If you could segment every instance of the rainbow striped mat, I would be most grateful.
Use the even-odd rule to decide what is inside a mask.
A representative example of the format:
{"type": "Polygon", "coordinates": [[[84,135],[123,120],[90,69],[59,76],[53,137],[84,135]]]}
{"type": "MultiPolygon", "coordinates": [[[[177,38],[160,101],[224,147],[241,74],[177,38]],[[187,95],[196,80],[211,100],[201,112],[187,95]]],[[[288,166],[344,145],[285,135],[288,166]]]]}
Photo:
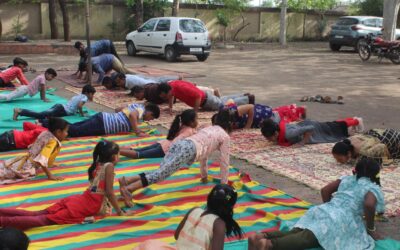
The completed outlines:
{"type": "MultiPolygon", "coordinates": [[[[131,249],[139,243],[148,239],[158,239],[170,243],[174,243],[173,234],[179,223],[188,210],[196,206],[204,206],[207,195],[213,186],[218,183],[219,169],[215,163],[210,164],[209,173],[211,177],[208,184],[201,184],[198,164],[196,163],[189,167],[182,169],[166,180],[160,183],[138,191],[134,195],[135,208],[132,208],[136,215],[128,217],[112,216],[97,220],[94,224],[64,225],[58,225],[31,229],[27,231],[31,241],[30,249],[131,249]]],[[[56,163],[61,166],[50,170],[56,175],[67,177],[63,182],[48,181],[43,174],[39,174],[34,180],[11,185],[0,186],[0,207],[16,207],[29,210],[42,210],[63,197],[83,192],[87,186],[87,169],[92,161],[91,154],[94,146],[101,137],[90,137],[73,139],[63,142],[63,147],[56,163]]],[[[310,204],[273,188],[263,186],[242,174],[236,168],[230,167],[230,179],[238,192],[239,198],[235,210],[235,217],[246,233],[262,230],[277,230],[283,222],[294,221],[304,214],[310,204]]],[[[159,165],[160,159],[133,160],[122,157],[116,168],[116,178],[125,175],[130,176],[145,171],[155,170],[159,165]]],[[[116,142],[123,146],[144,146],[163,138],[160,134],[145,138],[137,138],[130,134],[109,136],[106,138],[116,142]]],[[[231,239],[226,239],[230,249],[241,249],[246,245],[231,239]]],[[[20,155],[22,151],[15,151],[7,154],[0,154],[0,160],[20,155]]],[[[115,192],[119,187],[115,181],[115,192]]]]}

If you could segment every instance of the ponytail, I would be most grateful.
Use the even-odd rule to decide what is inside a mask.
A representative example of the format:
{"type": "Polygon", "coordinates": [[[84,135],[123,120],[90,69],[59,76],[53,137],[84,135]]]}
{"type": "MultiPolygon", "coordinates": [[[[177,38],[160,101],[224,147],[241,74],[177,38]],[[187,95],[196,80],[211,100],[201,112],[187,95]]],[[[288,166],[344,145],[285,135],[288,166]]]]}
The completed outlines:
{"type": "Polygon", "coordinates": [[[175,138],[179,131],[181,124],[181,115],[176,115],[171,125],[167,136],[167,140],[173,140],[175,138]]]}
{"type": "Polygon", "coordinates": [[[178,134],[180,130],[183,125],[188,126],[189,126],[194,122],[196,121],[196,117],[197,117],[196,113],[193,109],[189,109],[184,111],[180,114],[175,116],[175,117],[170,127],[169,132],[167,138],[169,140],[173,140],[178,134]]]}
{"type": "Polygon", "coordinates": [[[103,163],[112,162],[112,157],[117,154],[119,153],[119,147],[116,143],[109,141],[105,140],[101,140],[103,141],[98,142],[94,149],[93,154],[93,162],[89,168],[88,171],[88,177],[89,181],[93,180],[94,177],[93,172],[94,172],[96,168],[98,163],[103,163]]]}
{"type": "Polygon", "coordinates": [[[347,156],[349,153],[349,151],[352,157],[355,155],[355,149],[350,140],[348,139],[344,139],[343,141],[336,143],[332,149],[332,154],[339,155],[347,156]]]}
{"type": "Polygon", "coordinates": [[[207,201],[207,206],[206,211],[216,215],[225,222],[226,230],[226,236],[231,236],[233,232],[233,234],[241,239],[243,237],[243,233],[238,223],[234,220],[233,215],[234,215],[233,208],[236,203],[237,199],[237,194],[235,190],[231,186],[224,184],[217,184],[211,191],[208,196],[207,201]]]}
{"type": "Polygon", "coordinates": [[[381,168],[380,164],[376,161],[372,159],[364,158],[362,158],[357,164],[355,168],[355,174],[357,179],[358,179],[362,177],[366,177],[370,179],[373,182],[380,186],[380,178],[379,173],[381,168]]]}

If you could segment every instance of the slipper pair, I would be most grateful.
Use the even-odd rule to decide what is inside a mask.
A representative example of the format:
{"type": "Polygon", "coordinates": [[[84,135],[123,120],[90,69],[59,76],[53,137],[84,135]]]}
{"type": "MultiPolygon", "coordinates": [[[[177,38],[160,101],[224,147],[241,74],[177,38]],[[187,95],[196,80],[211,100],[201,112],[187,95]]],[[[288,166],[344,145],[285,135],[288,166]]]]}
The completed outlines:
{"type": "Polygon", "coordinates": [[[344,99],[343,96],[338,96],[336,101],[332,100],[333,99],[329,96],[326,96],[324,97],[320,95],[315,95],[317,96],[313,96],[307,97],[309,96],[303,96],[300,100],[300,102],[317,102],[321,103],[338,104],[344,104],[343,99],[344,99]]]}

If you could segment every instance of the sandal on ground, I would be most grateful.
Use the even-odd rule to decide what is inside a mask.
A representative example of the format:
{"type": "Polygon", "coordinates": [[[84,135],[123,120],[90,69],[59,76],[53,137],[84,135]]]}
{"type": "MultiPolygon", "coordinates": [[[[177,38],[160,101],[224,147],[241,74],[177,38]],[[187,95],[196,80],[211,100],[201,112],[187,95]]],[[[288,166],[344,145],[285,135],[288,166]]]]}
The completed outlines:
{"type": "Polygon", "coordinates": [[[343,96],[338,96],[337,99],[336,103],[339,104],[344,104],[344,103],[343,99],[344,100],[343,96]]]}
{"type": "Polygon", "coordinates": [[[309,101],[309,97],[307,96],[303,96],[300,100],[300,102],[305,102],[309,101]]]}

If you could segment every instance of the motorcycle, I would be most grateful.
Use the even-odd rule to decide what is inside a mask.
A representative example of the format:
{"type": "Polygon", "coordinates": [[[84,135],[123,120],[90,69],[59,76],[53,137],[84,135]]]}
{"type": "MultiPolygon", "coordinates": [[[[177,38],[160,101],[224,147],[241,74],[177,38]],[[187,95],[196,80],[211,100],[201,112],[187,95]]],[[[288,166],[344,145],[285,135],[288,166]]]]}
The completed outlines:
{"type": "Polygon", "coordinates": [[[379,62],[384,58],[388,58],[395,64],[400,64],[400,40],[392,41],[386,41],[380,37],[374,37],[373,34],[368,34],[366,38],[360,43],[358,51],[360,57],[362,61],[367,61],[373,55],[378,56],[379,62]]]}

